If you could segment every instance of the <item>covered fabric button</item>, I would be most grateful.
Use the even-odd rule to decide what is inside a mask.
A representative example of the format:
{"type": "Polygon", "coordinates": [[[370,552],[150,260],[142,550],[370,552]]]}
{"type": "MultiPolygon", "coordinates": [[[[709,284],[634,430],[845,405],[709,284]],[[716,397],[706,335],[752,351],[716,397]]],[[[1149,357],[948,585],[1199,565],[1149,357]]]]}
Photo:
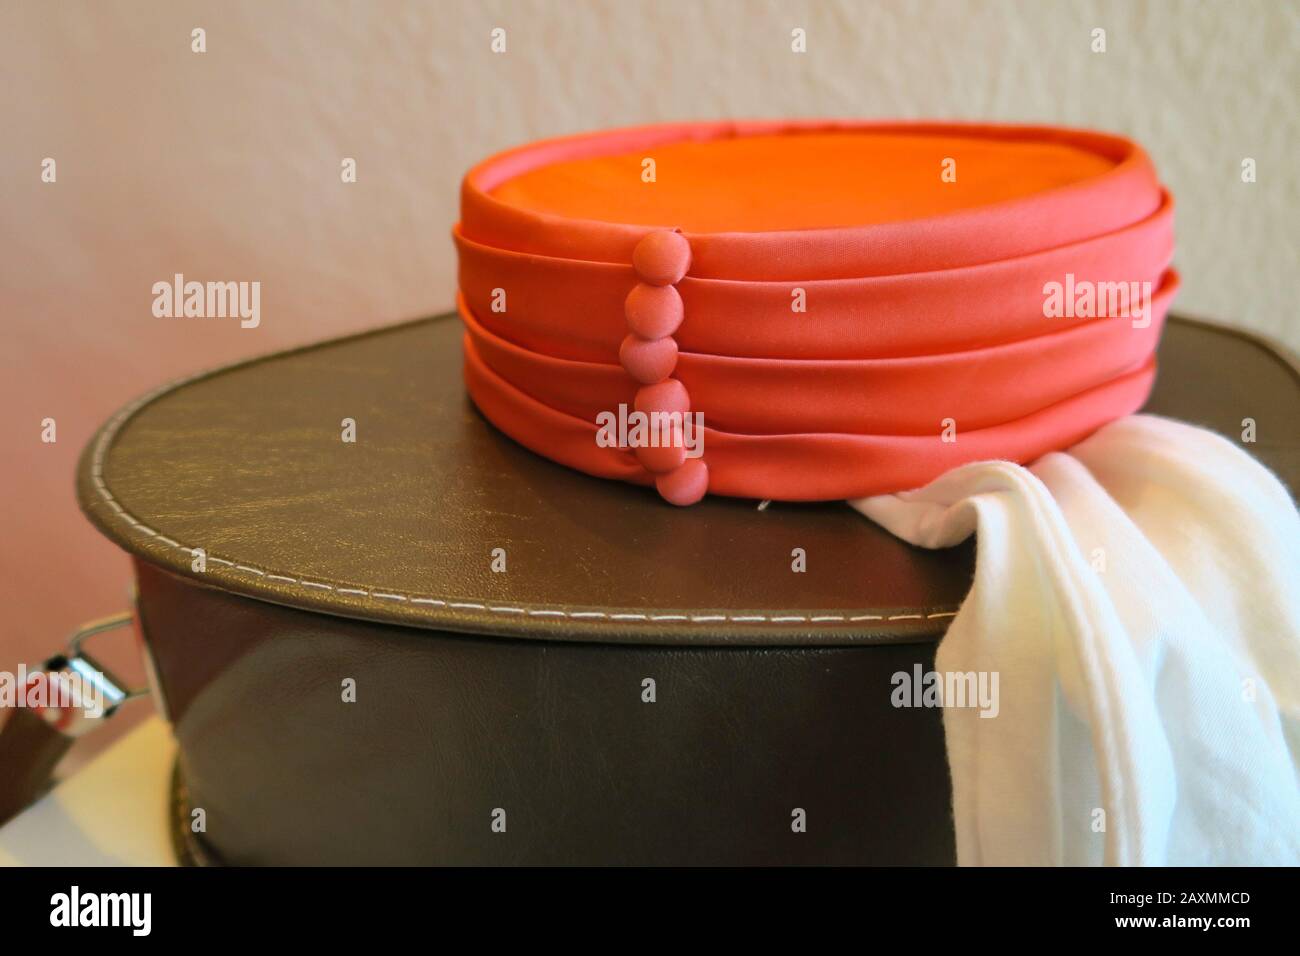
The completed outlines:
{"type": "Polygon", "coordinates": [[[634,409],[647,415],[656,412],[669,413],[678,413],[684,416],[690,412],[690,397],[685,387],[679,380],[670,378],[655,384],[643,386],[637,392],[634,399],[634,409]]]}
{"type": "Polygon", "coordinates": [[[675,284],[683,278],[689,269],[691,258],[689,242],[679,233],[669,230],[661,230],[649,234],[640,240],[633,252],[632,261],[635,270],[643,281],[654,286],[665,286],[675,284]]]}
{"type": "Polygon", "coordinates": [[[672,335],[683,322],[684,308],[680,293],[671,285],[652,285],[642,282],[634,286],[625,299],[625,315],[628,327],[631,331],[645,339],[654,339],[672,335]]]}
{"type": "Polygon", "coordinates": [[[649,471],[656,474],[670,472],[682,466],[686,460],[686,450],[682,441],[682,429],[672,429],[673,443],[666,445],[650,445],[637,447],[634,452],[640,464],[649,471]]]}
{"type": "Polygon", "coordinates": [[[644,385],[652,385],[660,382],[669,377],[677,365],[678,349],[676,341],[670,337],[648,340],[630,333],[621,344],[619,354],[621,364],[632,378],[644,385]]]}
{"type": "Polygon", "coordinates": [[[668,473],[658,475],[655,480],[656,488],[664,499],[674,505],[687,506],[696,503],[704,497],[708,486],[708,467],[701,459],[687,459],[680,467],[668,473]]]}

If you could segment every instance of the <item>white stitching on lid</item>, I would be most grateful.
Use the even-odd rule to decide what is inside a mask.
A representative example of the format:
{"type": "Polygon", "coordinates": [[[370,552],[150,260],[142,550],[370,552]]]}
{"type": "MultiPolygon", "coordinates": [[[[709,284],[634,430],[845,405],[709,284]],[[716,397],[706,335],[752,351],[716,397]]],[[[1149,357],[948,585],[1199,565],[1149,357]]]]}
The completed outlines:
{"type": "MultiPolygon", "coordinates": [[[[958,611],[898,614],[886,617],[874,614],[817,616],[749,614],[740,615],[708,614],[693,615],[677,614],[614,613],[560,609],[528,609],[469,602],[450,602],[438,599],[334,585],[301,579],[236,562],[208,554],[205,560],[241,572],[307,589],[321,590],[378,600],[483,611],[488,613],[576,619],[600,619],[624,621],[688,621],[694,623],[722,622],[747,623],[841,623],[845,622],[933,620],[957,616],[958,611]]],[[[147,393],[126,406],[110,419],[97,438],[91,462],[91,482],[100,498],[122,521],[165,547],[195,555],[201,550],[180,543],[143,524],[118,502],[103,479],[105,455],[120,429],[137,411],[160,396],[211,374],[206,372],[163,385],[147,393]]]]}

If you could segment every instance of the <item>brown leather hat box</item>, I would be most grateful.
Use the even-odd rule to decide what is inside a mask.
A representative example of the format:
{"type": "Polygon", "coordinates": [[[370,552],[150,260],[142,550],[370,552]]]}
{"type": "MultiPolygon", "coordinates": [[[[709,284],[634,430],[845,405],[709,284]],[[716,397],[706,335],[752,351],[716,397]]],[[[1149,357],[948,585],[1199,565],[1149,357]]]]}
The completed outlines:
{"type": "MultiPolygon", "coordinates": [[[[461,324],[445,315],[255,360],[156,390],[112,417],[84,452],[77,481],[81,506],[100,530],[135,558],[139,624],[152,664],[156,697],[180,744],[173,796],[177,836],[189,861],[237,864],[599,864],[951,863],[955,856],[941,711],[890,707],[890,675],[932,666],[935,647],[971,582],[972,548],[925,551],[901,543],[841,503],[787,504],[711,496],[687,510],[666,505],[652,489],[589,477],[541,458],[494,430],[467,399],[461,379],[461,324]],[[185,825],[193,807],[206,811],[202,834],[185,825]],[[806,555],[806,571],[790,573],[794,548],[806,555]],[[356,430],[340,450],[344,419],[356,430]]],[[[1146,409],[1233,434],[1248,415],[1268,434],[1285,435],[1300,414],[1295,367],[1263,344],[1237,333],[1174,317],[1159,348],[1160,376],[1146,409]]],[[[1256,454],[1294,489],[1300,476],[1300,448],[1261,444],[1256,454]]]]}

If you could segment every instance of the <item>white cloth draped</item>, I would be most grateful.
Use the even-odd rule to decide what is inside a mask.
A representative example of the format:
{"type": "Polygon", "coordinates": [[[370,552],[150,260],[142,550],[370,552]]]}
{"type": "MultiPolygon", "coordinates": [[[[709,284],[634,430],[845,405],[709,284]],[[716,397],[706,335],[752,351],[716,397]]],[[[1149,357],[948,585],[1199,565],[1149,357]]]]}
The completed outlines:
{"type": "Polygon", "coordinates": [[[1027,468],[1003,461],[963,465],[918,491],[851,501],[854,507],[909,543],[930,548],[951,546],[976,533],[975,583],[937,651],[937,671],[998,673],[998,716],[981,717],[979,708],[947,706],[944,712],[959,862],[966,865],[1071,864],[1299,864],[1300,858],[1300,518],[1288,493],[1273,475],[1230,441],[1196,427],[1152,416],[1131,416],[1108,425],[1067,452],[1049,454],[1027,468]]]}

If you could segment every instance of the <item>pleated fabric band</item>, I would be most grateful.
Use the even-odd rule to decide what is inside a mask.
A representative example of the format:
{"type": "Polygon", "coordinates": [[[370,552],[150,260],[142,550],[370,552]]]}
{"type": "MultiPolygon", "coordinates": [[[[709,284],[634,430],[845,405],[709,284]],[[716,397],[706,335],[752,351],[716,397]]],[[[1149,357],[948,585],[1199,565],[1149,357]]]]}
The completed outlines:
{"type": "Polygon", "coordinates": [[[707,493],[786,501],[853,498],[919,487],[958,464],[992,457],[1023,462],[1075,443],[1105,423],[1142,407],[1155,377],[1154,350],[1178,278],[1172,268],[1172,203],[1141,148],[1118,136],[1043,127],[820,122],[679,124],[599,133],[541,142],[495,156],[470,171],[462,187],[462,217],[453,234],[459,257],[459,310],[465,325],[465,379],[474,403],[500,430],[541,455],[589,474],[655,486],[667,501],[689,505],[707,493]]]}

